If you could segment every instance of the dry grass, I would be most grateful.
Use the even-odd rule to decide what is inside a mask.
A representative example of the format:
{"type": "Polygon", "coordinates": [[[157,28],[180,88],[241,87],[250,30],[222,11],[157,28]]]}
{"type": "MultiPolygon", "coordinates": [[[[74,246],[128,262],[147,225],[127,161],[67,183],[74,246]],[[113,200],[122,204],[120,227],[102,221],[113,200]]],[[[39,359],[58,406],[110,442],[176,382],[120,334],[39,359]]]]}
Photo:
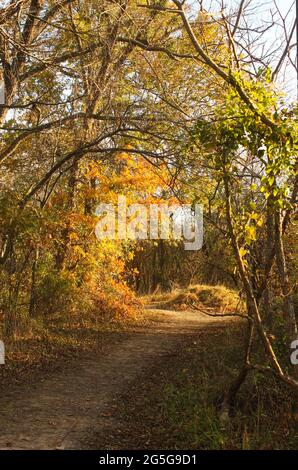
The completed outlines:
{"type": "Polygon", "coordinates": [[[180,310],[188,310],[194,308],[203,308],[212,309],[217,313],[230,313],[241,312],[243,309],[243,303],[237,292],[222,285],[217,285],[213,286],[209,285],[192,285],[184,290],[178,290],[167,293],[148,296],[144,298],[146,303],[153,303],[161,308],[180,310]]]}

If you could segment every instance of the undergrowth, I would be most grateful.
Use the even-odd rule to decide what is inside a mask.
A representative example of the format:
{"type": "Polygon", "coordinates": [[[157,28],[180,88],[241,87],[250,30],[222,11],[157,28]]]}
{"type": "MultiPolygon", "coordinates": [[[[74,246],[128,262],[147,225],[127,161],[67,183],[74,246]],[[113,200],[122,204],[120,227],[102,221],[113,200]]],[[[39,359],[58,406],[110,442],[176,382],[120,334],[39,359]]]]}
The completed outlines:
{"type": "Polygon", "coordinates": [[[298,425],[297,400],[292,391],[269,376],[265,378],[258,374],[250,375],[238,394],[237,402],[231,416],[225,420],[221,419],[219,409],[220,397],[236,375],[242,355],[243,326],[227,324],[212,326],[201,330],[195,340],[164,359],[162,363],[148,372],[143,384],[136,383],[130,390],[128,395],[124,397],[118,413],[122,418],[122,428],[114,444],[116,449],[167,449],[171,450],[196,449],[200,450],[223,449],[251,450],[256,449],[296,449],[298,445],[298,425]]]}

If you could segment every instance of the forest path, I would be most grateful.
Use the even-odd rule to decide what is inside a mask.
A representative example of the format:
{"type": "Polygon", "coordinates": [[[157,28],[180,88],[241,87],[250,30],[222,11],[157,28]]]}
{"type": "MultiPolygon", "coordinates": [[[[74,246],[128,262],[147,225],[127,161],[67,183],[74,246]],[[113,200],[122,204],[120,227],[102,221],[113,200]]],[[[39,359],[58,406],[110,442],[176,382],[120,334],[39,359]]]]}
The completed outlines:
{"type": "Polygon", "coordinates": [[[63,369],[52,373],[35,383],[23,384],[1,396],[0,401],[0,449],[82,449],[89,436],[108,425],[113,407],[121,393],[129,389],[129,384],[143,374],[161,357],[169,354],[185,341],[186,346],[201,328],[215,324],[224,319],[211,318],[195,312],[179,312],[164,310],[158,310],[150,308],[147,312],[150,321],[143,327],[130,334],[119,344],[115,345],[105,354],[66,365],[63,369]]]}

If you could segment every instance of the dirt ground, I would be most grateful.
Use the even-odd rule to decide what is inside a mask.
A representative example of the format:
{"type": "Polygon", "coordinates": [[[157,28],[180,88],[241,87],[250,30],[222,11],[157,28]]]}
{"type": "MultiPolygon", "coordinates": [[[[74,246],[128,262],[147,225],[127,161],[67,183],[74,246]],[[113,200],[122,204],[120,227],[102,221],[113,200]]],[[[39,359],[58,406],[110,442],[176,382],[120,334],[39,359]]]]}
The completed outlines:
{"type": "MultiPolygon", "coordinates": [[[[117,401],[122,394],[128,391],[130,386],[139,376],[144,378],[148,369],[162,358],[169,355],[193,340],[201,329],[224,320],[211,318],[195,312],[180,312],[161,310],[153,310],[152,308],[147,310],[148,323],[131,333],[119,343],[107,348],[103,354],[69,363],[59,370],[39,376],[32,382],[15,386],[2,395],[0,399],[0,449],[80,449],[89,448],[94,436],[102,434],[105,428],[114,428],[117,433],[117,421],[113,415],[113,408],[117,406],[117,401]]],[[[100,441],[95,444],[100,449],[100,441]]]]}

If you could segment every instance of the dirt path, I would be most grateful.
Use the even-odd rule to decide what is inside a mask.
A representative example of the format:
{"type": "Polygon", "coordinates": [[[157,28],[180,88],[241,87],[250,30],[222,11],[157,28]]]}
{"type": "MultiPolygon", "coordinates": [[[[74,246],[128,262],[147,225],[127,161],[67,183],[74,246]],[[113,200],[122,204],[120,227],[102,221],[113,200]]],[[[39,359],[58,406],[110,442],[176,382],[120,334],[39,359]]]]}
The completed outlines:
{"type": "Polygon", "coordinates": [[[215,320],[197,313],[148,310],[149,325],[138,330],[133,334],[128,334],[127,339],[110,349],[107,354],[88,360],[80,361],[48,376],[38,382],[20,386],[0,398],[0,449],[79,449],[84,447],[83,441],[109,423],[109,410],[117,400],[117,396],[128,388],[129,384],[161,357],[173,351],[182,342],[190,340],[201,327],[213,324],[215,320]]]}

